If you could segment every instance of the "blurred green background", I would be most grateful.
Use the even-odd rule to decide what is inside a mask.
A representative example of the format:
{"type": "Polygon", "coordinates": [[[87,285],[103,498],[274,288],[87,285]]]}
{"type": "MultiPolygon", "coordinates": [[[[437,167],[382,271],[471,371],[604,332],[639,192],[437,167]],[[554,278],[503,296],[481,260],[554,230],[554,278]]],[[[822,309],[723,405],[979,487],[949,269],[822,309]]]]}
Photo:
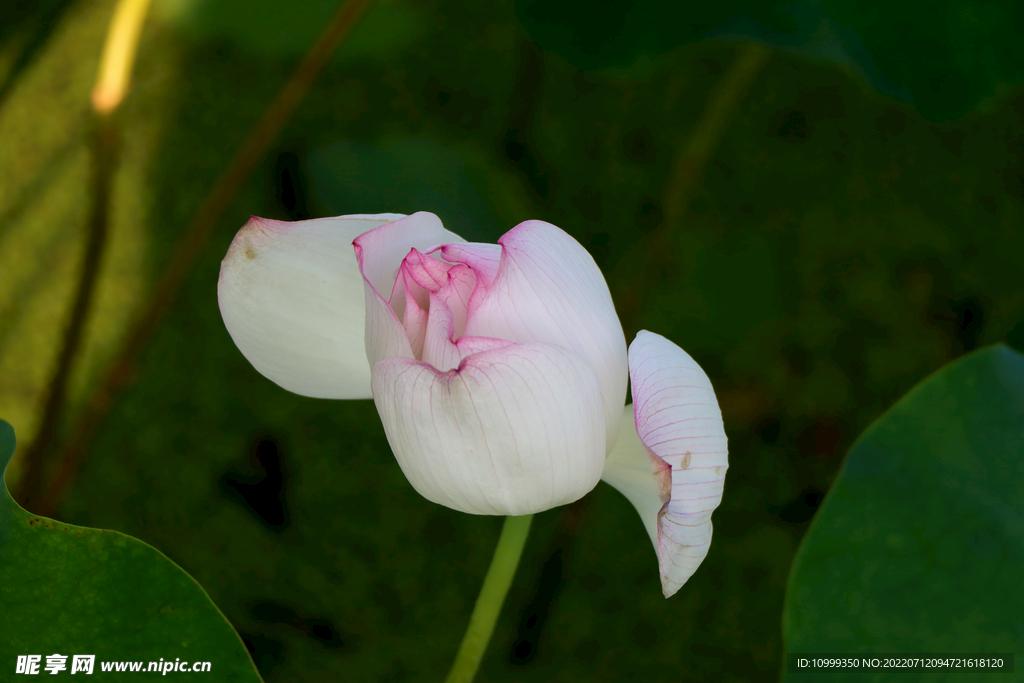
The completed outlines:
{"type": "MultiPolygon", "coordinates": [[[[539,514],[479,681],[774,681],[780,668],[782,594],[795,550],[853,438],[917,382],[963,352],[1002,340],[1024,347],[1024,89],[1004,36],[1020,9],[984,10],[950,1],[928,15],[928,38],[900,39],[925,9],[912,4],[871,34],[869,17],[839,2],[796,4],[780,14],[742,6],[683,17],[649,1],[620,17],[611,3],[585,13],[568,2],[545,14],[537,3],[377,0],[341,48],[223,219],[148,349],[134,383],[106,417],[59,519],[126,532],[155,546],[194,576],[241,634],[266,681],[439,680],[453,658],[500,528],[500,520],[459,514],[421,499],[403,479],[371,403],[318,401],[289,394],[258,375],[237,351],[220,321],[215,290],[220,257],[249,214],[289,220],[352,213],[432,211],[465,239],[491,242],[520,221],[537,217],[562,227],[589,249],[606,275],[629,338],[647,328],[683,346],[705,368],[718,393],[730,442],[731,464],[709,556],[694,578],[670,601],[661,597],[655,554],[631,505],[603,483],[580,504],[539,514]],[[772,45],[768,61],[728,115],[677,219],[663,210],[676,165],[745,39],[772,45]]],[[[132,91],[119,112],[124,138],[111,213],[111,237],[84,350],[72,381],[71,415],[84,403],[211,185],[337,5],[327,1],[155,0],[142,40],[132,91]]],[[[85,235],[88,96],[113,2],[48,0],[7,6],[0,21],[0,413],[19,433],[21,455],[38,426],[38,408],[65,321],[85,235]]]]}

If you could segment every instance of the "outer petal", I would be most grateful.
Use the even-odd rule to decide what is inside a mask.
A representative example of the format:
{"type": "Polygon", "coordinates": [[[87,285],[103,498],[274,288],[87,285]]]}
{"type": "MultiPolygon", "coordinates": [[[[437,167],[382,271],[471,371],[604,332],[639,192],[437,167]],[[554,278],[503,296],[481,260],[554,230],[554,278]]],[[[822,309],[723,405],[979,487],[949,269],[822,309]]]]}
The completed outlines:
{"type": "Polygon", "coordinates": [[[439,504],[471,514],[525,515],[575,501],[591,490],[600,478],[606,454],[603,408],[594,374],[586,360],[564,349],[542,344],[514,344],[491,340],[475,340],[481,351],[465,358],[457,369],[442,373],[426,363],[404,358],[387,359],[375,365],[371,374],[374,399],[392,449],[406,477],[422,496],[439,504]]]}
{"type": "MultiPolygon", "coordinates": [[[[382,292],[391,298],[398,271],[406,255],[414,248],[424,252],[443,243],[459,243],[464,241],[461,237],[444,229],[439,218],[431,213],[419,212],[358,236],[354,241],[356,257],[364,282],[365,306],[365,354],[371,367],[381,360],[397,357],[414,358],[413,352],[401,322],[382,292]]],[[[404,294],[395,300],[404,305],[404,294]]]]}
{"type": "Polygon", "coordinates": [[[238,348],[259,372],[282,387],[297,394],[320,398],[350,399],[370,397],[370,373],[363,340],[364,312],[363,285],[351,243],[362,233],[403,217],[399,214],[351,215],[290,223],[252,217],[237,234],[222,261],[218,286],[218,300],[224,323],[238,348]]]}
{"type": "Polygon", "coordinates": [[[629,348],[629,363],[634,404],[627,407],[622,419],[620,438],[606,464],[603,479],[626,495],[638,510],[657,551],[664,595],[670,598],[696,570],[707,554],[712,534],[711,514],[721,501],[727,462],[727,443],[719,407],[709,379],[692,358],[677,346],[659,335],[642,330],[629,348]]]}
{"type": "Polygon", "coordinates": [[[518,225],[499,239],[502,250],[500,264],[493,282],[484,297],[472,299],[465,330],[465,335],[495,337],[520,342],[539,342],[571,349],[589,362],[598,378],[606,421],[606,437],[609,450],[617,437],[619,416],[625,396],[628,375],[625,338],[605,280],[590,254],[572,237],[557,227],[541,221],[528,221],[518,225]]]}

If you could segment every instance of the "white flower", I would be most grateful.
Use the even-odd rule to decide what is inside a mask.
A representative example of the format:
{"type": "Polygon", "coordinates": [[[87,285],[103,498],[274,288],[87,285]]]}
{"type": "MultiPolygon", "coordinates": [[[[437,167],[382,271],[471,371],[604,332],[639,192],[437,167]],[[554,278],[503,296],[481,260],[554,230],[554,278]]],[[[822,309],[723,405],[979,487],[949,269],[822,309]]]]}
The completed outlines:
{"type": "Polygon", "coordinates": [[[691,576],[707,553],[711,537],[711,514],[721,500],[728,450],[719,408],[708,377],[686,353],[663,337],[642,330],[628,349],[604,278],[586,249],[558,227],[539,221],[524,221],[493,244],[468,243],[446,229],[432,213],[346,216],[290,223],[253,218],[238,232],[222,263],[217,293],[224,322],[236,345],[259,372],[289,391],[312,397],[344,399],[373,398],[399,465],[416,490],[431,501],[472,514],[526,515],[576,501],[605,479],[635,505],[658,553],[664,595],[672,595],[691,576]],[[628,377],[632,380],[633,405],[623,407],[628,377]]]}

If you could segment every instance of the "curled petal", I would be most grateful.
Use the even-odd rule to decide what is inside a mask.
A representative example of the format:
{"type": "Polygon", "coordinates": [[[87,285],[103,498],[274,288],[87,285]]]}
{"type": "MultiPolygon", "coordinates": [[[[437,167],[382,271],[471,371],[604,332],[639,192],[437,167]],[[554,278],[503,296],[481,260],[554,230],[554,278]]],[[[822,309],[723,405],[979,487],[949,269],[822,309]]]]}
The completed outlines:
{"type": "Polygon", "coordinates": [[[404,217],[397,214],[347,216],[294,222],[284,222],[252,217],[237,234],[222,261],[218,283],[218,302],[226,328],[241,352],[260,373],[291,392],[318,398],[353,399],[370,397],[370,374],[365,352],[363,284],[351,242],[362,233],[404,217]]]}
{"type": "Polygon", "coordinates": [[[721,501],[726,470],[728,466],[726,437],[719,407],[709,379],[693,359],[680,348],[663,337],[642,330],[629,348],[629,364],[634,405],[627,406],[620,425],[620,438],[608,459],[602,478],[625,495],[637,509],[654,544],[658,556],[663,593],[668,597],[675,593],[696,570],[708,552],[712,534],[711,514],[721,501]]]}
{"type": "MultiPolygon", "coordinates": [[[[617,437],[619,416],[625,397],[628,374],[625,338],[605,280],[590,254],[572,237],[557,227],[541,221],[528,221],[518,225],[499,239],[502,250],[499,266],[491,282],[482,297],[472,296],[464,334],[506,339],[518,342],[536,342],[564,347],[573,351],[590,363],[599,382],[605,418],[606,441],[610,449],[617,437]]],[[[445,247],[442,253],[455,258],[455,250],[445,247]]],[[[491,254],[474,254],[482,261],[491,254]]]]}
{"type": "MultiPolygon", "coordinates": [[[[436,292],[447,282],[449,269],[451,265],[425,255],[414,247],[404,259],[402,267],[406,270],[413,281],[427,292],[436,292]]],[[[406,286],[410,286],[407,281],[406,286]]]]}
{"type": "Polygon", "coordinates": [[[464,334],[468,305],[476,286],[477,277],[471,268],[463,264],[457,264],[450,269],[447,274],[448,278],[444,285],[438,292],[438,296],[449,308],[453,315],[453,333],[456,338],[464,334]]]}
{"type": "Polygon", "coordinates": [[[390,303],[392,310],[396,308],[396,295],[402,294],[400,284],[404,285],[404,295],[405,301],[404,308],[401,313],[403,329],[410,344],[413,357],[420,358],[422,353],[427,326],[428,317],[429,297],[422,304],[416,299],[417,287],[408,275],[404,275],[396,280],[396,286],[390,303]]]}
{"type": "Polygon", "coordinates": [[[425,212],[419,212],[360,235],[353,242],[360,271],[363,275],[365,299],[365,355],[371,367],[381,360],[396,357],[414,358],[413,350],[398,315],[381,293],[387,293],[393,303],[405,305],[405,289],[399,294],[395,286],[401,283],[401,278],[395,279],[404,258],[413,248],[426,252],[441,244],[465,242],[461,237],[444,229],[438,216],[425,212]]]}
{"type": "Polygon", "coordinates": [[[465,242],[461,237],[446,230],[437,216],[428,212],[417,212],[360,235],[354,242],[363,277],[379,292],[390,292],[398,271],[404,259],[414,248],[422,252],[430,251],[432,247],[450,242],[457,243],[465,242]]]}
{"type": "Polygon", "coordinates": [[[460,365],[462,358],[457,346],[452,340],[454,333],[454,325],[453,314],[448,305],[438,293],[432,292],[430,296],[430,311],[427,323],[422,350],[421,360],[442,372],[455,369],[460,365]]]}
{"type": "MultiPolygon", "coordinates": [[[[392,297],[391,306],[399,316],[399,311],[395,302],[404,288],[405,308],[407,312],[412,304],[425,311],[430,310],[436,294],[447,306],[454,320],[453,334],[455,338],[463,334],[469,302],[477,283],[477,278],[470,266],[460,263],[454,265],[426,255],[413,248],[403,261],[392,297]]],[[[414,338],[410,331],[407,321],[403,318],[410,341],[414,338]]],[[[416,351],[415,356],[420,359],[420,354],[416,351]]]]}
{"type": "Polygon", "coordinates": [[[596,378],[588,362],[568,350],[543,344],[514,344],[497,340],[462,338],[458,342],[472,352],[455,370],[441,372],[428,364],[405,358],[390,358],[373,366],[372,393],[390,445],[406,477],[420,494],[436,503],[471,514],[524,515],[576,501],[594,487],[601,475],[606,453],[603,409],[596,378]]]}
{"type": "Polygon", "coordinates": [[[473,269],[482,287],[490,287],[496,275],[500,262],[502,247],[498,244],[474,243],[463,243],[461,244],[447,244],[442,246],[441,255],[447,261],[453,263],[462,263],[473,269]]]}

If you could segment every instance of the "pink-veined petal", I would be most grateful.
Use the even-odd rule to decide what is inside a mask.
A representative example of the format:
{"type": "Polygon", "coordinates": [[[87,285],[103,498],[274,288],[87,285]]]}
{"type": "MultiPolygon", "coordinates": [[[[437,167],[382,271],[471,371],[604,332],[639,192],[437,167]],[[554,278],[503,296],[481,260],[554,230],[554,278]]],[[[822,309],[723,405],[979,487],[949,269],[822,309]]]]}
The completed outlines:
{"type": "Polygon", "coordinates": [[[712,534],[711,514],[721,501],[725,475],[728,465],[727,442],[719,406],[709,379],[693,359],[676,345],[657,334],[641,331],[629,348],[629,365],[632,384],[633,406],[627,406],[620,425],[620,438],[608,460],[602,478],[623,493],[637,509],[656,549],[664,595],[669,598],[692,576],[708,552],[712,534]]]}
{"type": "Polygon", "coordinates": [[[370,369],[365,352],[363,283],[351,244],[358,235],[404,217],[398,214],[344,216],[295,222],[284,222],[252,217],[236,235],[222,261],[218,283],[218,302],[226,328],[240,351],[259,372],[290,392],[318,398],[353,399],[370,397],[370,369]]]}
{"type": "Polygon", "coordinates": [[[474,272],[468,265],[458,264],[450,268],[447,273],[447,280],[437,294],[440,300],[447,305],[453,317],[453,333],[456,338],[461,336],[464,332],[469,303],[477,283],[477,278],[474,272]]]}
{"type": "Polygon", "coordinates": [[[474,337],[464,336],[459,338],[456,344],[462,359],[474,354],[505,347],[515,343],[498,339],[483,337],[474,337]]]}
{"type": "MultiPolygon", "coordinates": [[[[502,249],[500,262],[492,283],[486,287],[485,295],[471,300],[465,331],[466,335],[495,337],[518,342],[536,342],[555,345],[573,350],[591,364],[601,389],[607,443],[610,449],[617,437],[619,415],[625,398],[628,375],[625,338],[605,280],[590,254],[572,237],[557,227],[541,221],[525,221],[498,239],[502,249]]],[[[447,248],[441,251],[455,257],[455,250],[447,248]]]]}
{"type": "MultiPolygon", "coordinates": [[[[413,357],[420,358],[422,353],[428,320],[428,311],[422,306],[429,306],[429,295],[423,305],[416,298],[416,285],[412,282],[403,282],[407,279],[404,274],[395,280],[403,283],[404,288],[396,287],[396,294],[400,294],[404,291],[405,304],[402,313],[402,321],[403,329],[410,344],[413,357]]],[[[391,308],[395,309],[395,302],[391,301],[391,308]]]]}
{"type": "Polygon", "coordinates": [[[452,340],[454,333],[453,313],[437,292],[430,292],[430,308],[423,345],[421,360],[442,372],[458,368],[462,359],[458,347],[452,340]]]}
{"type": "Polygon", "coordinates": [[[432,258],[413,248],[405,258],[402,267],[418,285],[428,292],[438,291],[448,280],[448,270],[453,266],[440,260],[432,258]]]}
{"type": "Polygon", "coordinates": [[[542,344],[514,344],[493,340],[475,340],[464,345],[486,349],[467,357],[456,370],[441,372],[425,363],[403,358],[385,359],[372,369],[373,396],[389,442],[406,477],[420,494],[436,503],[471,514],[525,515],[573,502],[594,488],[601,475],[606,454],[603,410],[597,380],[588,362],[566,349],[542,344]]]}
{"type": "MultiPolygon", "coordinates": [[[[393,299],[396,277],[404,258],[414,247],[424,253],[441,244],[465,242],[461,237],[444,229],[437,215],[425,212],[419,212],[358,236],[353,243],[357,260],[364,282],[366,320],[365,327],[365,353],[371,367],[381,360],[397,357],[414,358],[410,342],[396,313],[381,293],[386,293],[393,299]]],[[[405,302],[404,294],[401,298],[403,306],[405,302]]]]}
{"type": "Polygon", "coordinates": [[[473,269],[479,281],[483,287],[489,287],[493,281],[500,263],[502,248],[499,244],[477,243],[445,244],[440,251],[443,258],[448,262],[465,264],[473,269]]]}

